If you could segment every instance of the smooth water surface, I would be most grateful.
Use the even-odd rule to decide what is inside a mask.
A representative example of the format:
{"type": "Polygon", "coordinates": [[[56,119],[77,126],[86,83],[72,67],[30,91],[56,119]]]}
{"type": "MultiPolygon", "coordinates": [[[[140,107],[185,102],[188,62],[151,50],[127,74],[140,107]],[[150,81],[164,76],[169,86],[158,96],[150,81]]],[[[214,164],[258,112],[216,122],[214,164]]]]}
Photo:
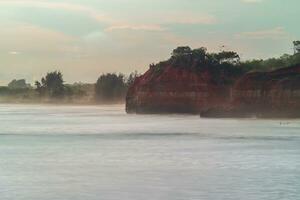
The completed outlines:
{"type": "Polygon", "coordinates": [[[300,120],[286,120],[228,119],[224,120],[216,119],[201,119],[197,116],[171,115],[126,115],[122,106],[55,106],[33,105],[0,105],[0,200],[7,200],[193,200],[219,199],[226,200],[291,200],[300,199],[300,120]]]}

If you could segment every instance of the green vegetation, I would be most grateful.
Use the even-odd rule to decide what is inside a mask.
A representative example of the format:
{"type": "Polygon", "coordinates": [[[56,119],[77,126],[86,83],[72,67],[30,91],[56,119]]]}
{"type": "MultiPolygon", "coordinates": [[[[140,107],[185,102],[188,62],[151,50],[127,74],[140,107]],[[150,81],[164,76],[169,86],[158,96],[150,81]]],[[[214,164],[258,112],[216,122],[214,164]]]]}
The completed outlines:
{"type": "Polygon", "coordinates": [[[35,87],[31,87],[24,79],[11,81],[7,86],[0,87],[0,102],[23,103],[73,103],[84,104],[107,103],[111,103],[124,102],[128,87],[132,84],[138,75],[136,71],[127,76],[122,74],[110,73],[101,75],[95,84],[80,83],[68,84],[64,84],[63,74],[58,71],[48,73],[38,81],[35,82],[35,87]]]}
{"type": "Polygon", "coordinates": [[[105,102],[121,100],[125,95],[127,90],[126,89],[126,85],[124,79],[125,79],[123,74],[118,74],[120,75],[115,74],[107,73],[109,74],[104,74],[99,77],[96,83],[95,91],[96,93],[96,97],[98,101],[105,101],[105,102]]]}
{"type": "Polygon", "coordinates": [[[179,47],[175,49],[174,49],[172,53],[172,57],[167,61],[169,62],[175,66],[182,66],[192,68],[196,68],[200,69],[202,68],[215,66],[219,65],[223,63],[228,63],[232,65],[236,65],[239,61],[239,57],[237,53],[228,51],[223,51],[219,53],[208,53],[206,48],[202,47],[197,49],[193,49],[193,50],[189,47],[179,47]]]}
{"type": "Polygon", "coordinates": [[[34,90],[35,89],[29,88],[14,88],[4,87],[0,87],[0,102],[13,102],[26,101],[33,98],[36,98],[36,94],[34,90]]]}
{"type": "Polygon", "coordinates": [[[65,95],[67,90],[66,89],[64,84],[62,72],[55,71],[53,72],[47,73],[47,75],[41,79],[41,82],[37,81],[35,83],[36,89],[40,96],[46,96],[52,98],[63,98],[65,95]]]}
{"type": "Polygon", "coordinates": [[[300,53],[300,41],[295,41],[293,42],[294,46],[294,54],[300,53]]]}
{"type": "Polygon", "coordinates": [[[272,58],[264,60],[260,59],[249,60],[245,61],[241,61],[238,53],[231,51],[222,51],[218,53],[213,53],[207,52],[207,49],[203,47],[196,49],[192,49],[188,46],[184,46],[174,49],[171,55],[171,58],[165,61],[160,62],[157,64],[151,64],[150,67],[157,73],[162,73],[165,66],[170,66],[188,69],[192,70],[196,72],[200,72],[204,70],[209,70],[213,73],[213,77],[216,82],[223,83],[231,83],[234,78],[238,77],[247,72],[252,71],[268,71],[300,64],[300,41],[293,41],[294,49],[294,55],[285,54],[278,58],[272,58]]]}
{"type": "Polygon", "coordinates": [[[232,66],[236,66],[240,63],[240,59],[239,55],[235,52],[229,51],[224,51],[217,53],[211,53],[207,52],[207,49],[203,47],[197,49],[193,49],[193,50],[189,47],[179,47],[172,51],[172,56],[169,60],[170,63],[175,66],[180,66],[198,69],[201,69],[207,67],[217,67],[223,64],[228,64],[232,66]]]}
{"type": "Polygon", "coordinates": [[[135,71],[131,73],[130,73],[126,80],[126,86],[127,88],[134,83],[135,79],[141,75],[136,71],[135,71]]]}
{"type": "Polygon", "coordinates": [[[159,73],[163,72],[164,67],[169,66],[188,69],[194,71],[196,73],[200,73],[204,70],[209,70],[213,75],[213,80],[218,83],[223,84],[230,84],[237,77],[243,74],[244,70],[240,66],[240,59],[239,55],[235,52],[229,51],[224,51],[217,53],[209,53],[206,48],[191,49],[190,47],[186,46],[182,47],[179,47],[173,50],[172,55],[171,53],[171,58],[166,61],[161,62],[157,64],[151,64],[150,68],[154,69],[155,73],[159,73]]]}
{"type": "Polygon", "coordinates": [[[285,54],[278,58],[272,58],[264,60],[252,60],[243,62],[240,64],[242,69],[243,68],[246,71],[269,71],[281,68],[292,66],[298,64],[300,64],[300,52],[298,52],[293,55],[291,55],[285,54]]]}
{"type": "Polygon", "coordinates": [[[95,92],[96,100],[101,102],[112,103],[119,102],[123,102],[125,99],[126,94],[129,86],[133,83],[135,79],[138,75],[136,71],[132,73],[126,78],[124,74],[120,74],[110,73],[101,75],[98,79],[95,86],[95,92]]]}
{"type": "Polygon", "coordinates": [[[26,89],[31,88],[31,85],[26,83],[26,80],[24,79],[17,80],[15,79],[11,81],[8,85],[9,88],[12,89],[26,89]]]}

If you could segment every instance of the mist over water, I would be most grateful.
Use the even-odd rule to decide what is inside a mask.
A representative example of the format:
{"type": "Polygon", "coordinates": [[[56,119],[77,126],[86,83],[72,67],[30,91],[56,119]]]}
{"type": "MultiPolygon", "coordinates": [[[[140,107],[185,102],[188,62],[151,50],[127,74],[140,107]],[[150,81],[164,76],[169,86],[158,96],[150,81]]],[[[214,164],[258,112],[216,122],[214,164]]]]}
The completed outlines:
{"type": "Polygon", "coordinates": [[[97,200],[101,199],[148,200],[158,199],[165,200],[208,199],[243,200],[272,199],[300,199],[300,120],[214,119],[202,119],[198,116],[172,115],[129,115],[125,114],[123,105],[111,106],[72,106],[18,105],[0,105],[0,200],[51,200],[55,199],[70,200],[97,200]]]}

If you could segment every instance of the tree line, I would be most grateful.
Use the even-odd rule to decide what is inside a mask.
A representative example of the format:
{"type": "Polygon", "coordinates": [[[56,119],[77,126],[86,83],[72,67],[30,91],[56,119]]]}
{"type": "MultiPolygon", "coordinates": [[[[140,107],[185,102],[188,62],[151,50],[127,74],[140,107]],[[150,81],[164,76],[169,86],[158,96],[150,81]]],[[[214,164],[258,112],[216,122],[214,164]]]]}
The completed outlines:
{"type": "MultiPolygon", "coordinates": [[[[120,102],[124,101],[128,88],[133,82],[138,75],[137,71],[136,71],[127,76],[123,74],[112,73],[102,74],[94,85],[94,100],[97,102],[111,103],[120,102]]],[[[46,74],[46,76],[41,78],[41,80],[35,82],[35,89],[41,98],[61,99],[74,97],[78,97],[87,95],[87,91],[84,86],[87,84],[78,83],[72,85],[64,83],[63,74],[59,71],[54,71],[46,74]]]]}
{"type": "Polygon", "coordinates": [[[160,62],[156,64],[151,64],[150,66],[154,71],[158,73],[162,72],[165,66],[169,66],[183,68],[198,72],[209,69],[213,77],[212,76],[213,81],[223,84],[230,84],[236,80],[237,78],[246,73],[252,71],[268,71],[300,64],[300,41],[293,41],[294,55],[285,54],[277,58],[261,59],[257,59],[242,61],[238,53],[233,51],[208,52],[205,47],[198,48],[196,49],[192,49],[188,46],[184,46],[178,47],[171,52],[171,57],[167,60],[160,62]]]}
{"type": "Polygon", "coordinates": [[[176,67],[183,67],[192,69],[200,71],[208,67],[210,68],[219,69],[225,67],[226,70],[231,69],[237,69],[236,72],[241,71],[239,72],[260,71],[268,71],[295,65],[300,63],[300,41],[293,41],[293,45],[294,53],[293,55],[288,54],[284,54],[278,58],[260,59],[254,59],[250,60],[242,61],[238,53],[233,51],[223,51],[216,53],[212,52],[208,52],[205,47],[198,48],[196,49],[192,49],[188,46],[184,46],[178,47],[171,52],[171,58],[165,61],[163,61],[157,64],[151,64],[150,67],[156,67],[157,71],[161,66],[168,64],[176,67]]]}

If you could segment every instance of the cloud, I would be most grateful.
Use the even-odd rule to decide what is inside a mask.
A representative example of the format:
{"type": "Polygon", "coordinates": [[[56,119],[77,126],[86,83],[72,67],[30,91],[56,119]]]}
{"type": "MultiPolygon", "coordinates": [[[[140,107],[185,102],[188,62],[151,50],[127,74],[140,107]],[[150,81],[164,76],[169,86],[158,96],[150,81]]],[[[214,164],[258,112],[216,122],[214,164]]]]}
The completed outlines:
{"type": "MultiPolygon", "coordinates": [[[[177,12],[165,11],[159,9],[154,11],[123,13],[110,12],[104,13],[96,8],[89,7],[85,4],[65,3],[61,1],[43,0],[0,0],[0,7],[4,9],[9,8],[17,8],[14,12],[25,12],[20,14],[20,16],[27,15],[28,9],[41,11],[51,13],[58,10],[68,14],[72,14],[88,17],[88,21],[92,21],[93,29],[88,30],[82,34],[70,34],[59,26],[54,27],[44,22],[37,25],[35,21],[30,21],[31,24],[13,21],[8,21],[0,26],[0,52],[7,55],[2,61],[2,65],[8,66],[6,73],[8,77],[7,80],[15,78],[11,71],[15,71],[30,80],[36,80],[31,77],[39,77],[48,71],[57,69],[62,70],[66,78],[70,82],[75,81],[79,79],[90,82],[95,81],[97,75],[106,72],[117,71],[128,72],[138,68],[142,70],[147,69],[148,64],[156,61],[163,60],[168,57],[171,49],[177,46],[185,44],[191,44],[196,45],[192,39],[188,39],[169,29],[169,24],[188,24],[192,25],[205,24],[213,24],[217,22],[216,18],[210,15],[197,12],[189,12],[181,11],[177,12]]],[[[40,12],[37,12],[33,14],[36,18],[40,12]]],[[[78,27],[84,28],[81,23],[78,27]]],[[[20,13],[11,12],[12,15],[20,13]]],[[[26,21],[21,18],[20,21],[26,21]]],[[[14,9],[7,9],[10,11],[14,9]]]]}
{"type": "Polygon", "coordinates": [[[8,52],[8,54],[13,55],[17,55],[21,54],[21,52],[15,51],[12,51],[8,52]]]}
{"type": "Polygon", "coordinates": [[[206,14],[193,13],[187,12],[172,12],[156,12],[155,14],[151,13],[151,15],[146,13],[142,16],[138,17],[135,16],[135,18],[128,21],[135,21],[138,19],[139,22],[135,23],[121,22],[115,22],[111,25],[104,30],[106,31],[118,31],[122,30],[143,31],[156,31],[160,32],[169,30],[166,27],[170,24],[177,24],[194,25],[198,25],[200,24],[205,25],[214,24],[218,21],[214,16],[206,14]]]}
{"type": "Polygon", "coordinates": [[[66,3],[60,2],[62,3],[55,2],[43,1],[23,0],[2,0],[4,1],[0,1],[0,5],[16,6],[23,7],[33,7],[37,8],[56,9],[60,9],[68,11],[77,12],[83,13],[100,22],[104,22],[109,23],[113,21],[113,19],[112,19],[106,15],[91,7],[85,6],[80,4],[66,3]]]}
{"type": "Polygon", "coordinates": [[[236,34],[236,37],[240,38],[257,39],[278,39],[283,38],[288,36],[288,33],[284,30],[285,29],[281,27],[277,27],[272,29],[266,30],[262,30],[250,32],[244,32],[236,34]]]}
{"type": "Polygon", "coordinates": [[[217,23],[217,20],[215,16],[207,14],[202,13],[198,13],[184,12],[180,11],[182,12],[166,12],[160,15],[157,15],[160,17],[156,20],[158,20],[162,23],[171,24],[204,24],[206,25],[213,24],[217,23]]]}
{"type": "Polygon", "coordinates": [[[242,2],[247,3],[260,3],[264,0],[242,0],[242,2]]]}
{"type": "Polygon", "coordinates": [[[217,20],[214,16],[206,14],[186,12],[179,11],[175,12],[162,12],[156,11],[155,14],[153,12],[149,13],[144,13],[144,16],[129,15],[122,19],[116,19],[111,15],[105,14],[94,8],[80,4],[69,3],[61,2],[41,1],[25,0],[0,0],[0,5],[23,7],[43,8],[48,9],[60,9],[72,12],[77,12],[89,16],[90,18],[107,25],[105,31],[111,31],[122,30],[127,29],[137,31],[164,31],[166,30],[165,26],[168,24],[215,24],[217,20]]]}
{"type": "Polygon", "coordinates": [[[77,12],[82,13],[86,15],[99,22],[107,24],[108,27],[104,30],[107,31],[113,31],[127,29],[137,31],[163,31],[166,29],[161,26],[162,25],[154,24],[147,24],[139,23],[135,24],[126,22],[127,21],[116,20],[111,17],[108,16],[101,13],[97,10],[93,8],[86,6],[78,4],[62,3],[44,1],[42,2],[38,2],[30,0],[9,0],[11,1],[3,0],[5,1],[0,1],[0,5],[4,5],[24,7],[44,8],[49,9],[60,9],[73,12],[77,12]]]}
{"type": "Polygon", "coordinates": [[[166,30],[165,28],[159,25],[145,25],[147,24],[143,25],[144,24],[138,25],[125,24],[122,24],[118,25],[113,25],[105,29],[105,31],[110,31],[126,29],[130,30],[143,31],[162,31],[166,30]]]}
{"type": "Polygon", "coordinates": [[[17,55],[21,53],[19,52],[26,53],[32,53],[34,52],[39,54],[44,52],[61,53],[70,51],[70,46],[76,42],[76,38],[57,31],[36,26],[31,24],[19,23],[12,23],[8,25],[3,24],[0,30],[0,39],[1,45],[0,50],[8,52],[12,55],[17,55]]]}

